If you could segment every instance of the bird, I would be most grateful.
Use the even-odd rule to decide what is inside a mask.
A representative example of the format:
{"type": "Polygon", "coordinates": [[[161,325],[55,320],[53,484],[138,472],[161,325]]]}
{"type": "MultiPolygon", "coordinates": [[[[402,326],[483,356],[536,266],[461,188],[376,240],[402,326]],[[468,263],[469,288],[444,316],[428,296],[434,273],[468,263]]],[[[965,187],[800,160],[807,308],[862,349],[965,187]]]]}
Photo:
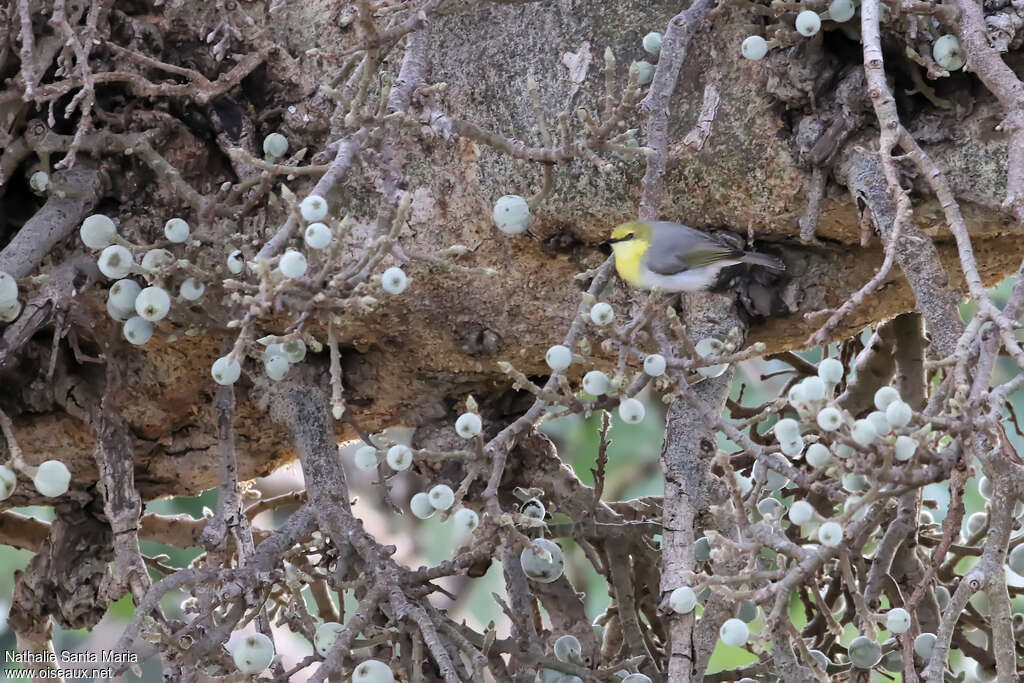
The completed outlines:
{"type": "Polygon", "coordinates": [[[616,269],[621,278],[634,288],[646,290],[658,289],[667,292],[691,292],[708,290],[713,286],[720,271],[725,267],[742,263],[753,264],[779,271],[786,270],[785,264],[777,257],[762,253],[744,251],[724,243],[703,232],[678,223],[666,221],[630,221],[614,228],[610,238],[604,242],[612,247],[616,261],[616,269]]]}

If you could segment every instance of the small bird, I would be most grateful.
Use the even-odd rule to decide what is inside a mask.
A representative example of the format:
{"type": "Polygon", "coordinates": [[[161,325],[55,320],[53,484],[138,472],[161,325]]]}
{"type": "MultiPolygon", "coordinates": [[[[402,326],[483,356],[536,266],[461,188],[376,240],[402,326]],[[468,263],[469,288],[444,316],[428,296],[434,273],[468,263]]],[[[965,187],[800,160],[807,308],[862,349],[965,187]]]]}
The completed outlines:
{"type": "Polygon", "coordinates": [[[616,257],[616,269],[622,279],[635,288],[648,290],[656,288],[669,292],[689,292],[707,290],[713,285],[720,271],[725,267],[742,263],[754,264],[775,270],[785,270],[785,264],[775,256],[754,252],[746,252],[725,244],[702,232],[678,223],[663,221],[632,221],[617,226],[606,244],[610,244],[616,257]]]}

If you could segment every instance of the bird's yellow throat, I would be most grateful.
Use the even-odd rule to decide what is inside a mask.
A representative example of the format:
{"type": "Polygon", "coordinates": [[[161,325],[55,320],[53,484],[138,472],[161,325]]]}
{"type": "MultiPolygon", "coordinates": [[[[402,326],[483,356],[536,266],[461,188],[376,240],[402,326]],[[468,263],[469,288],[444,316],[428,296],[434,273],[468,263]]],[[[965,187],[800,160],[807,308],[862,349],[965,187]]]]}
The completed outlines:
{"type": "Polygon", "coordinates": [[[621,278],[631,285],[639,286],[642,259],[649,246],[649,242],[636,238],[624,241],[613,243],[612,247],[616,258],[616,269],[621,278]]]}

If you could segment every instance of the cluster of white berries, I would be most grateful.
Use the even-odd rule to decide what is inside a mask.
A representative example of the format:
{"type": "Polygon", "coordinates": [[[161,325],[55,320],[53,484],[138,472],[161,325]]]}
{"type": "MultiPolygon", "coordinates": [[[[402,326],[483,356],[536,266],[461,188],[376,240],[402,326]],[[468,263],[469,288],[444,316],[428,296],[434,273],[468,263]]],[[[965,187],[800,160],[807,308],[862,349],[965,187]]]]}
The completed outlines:
{"type": "MultiPolygon", "coordinates": [[[[427,491],[414,494],[411,498],[409,504],[410,510],[415,517],[424,520],[434,516],[438,512],[443,512],[451,509],[455,502],[455,495],[451,487],[445,484],[436,484],[427,491]]],[[[479,513],[469,508],[461,507],[452,514],[453,525],[456,531],[463,535],[471,533],[480,525],[479,513]]]]}
{"type": "Polygon", "coordinates": [[[410,511],[419,519],[428,519],[439,511],[446,511],[452,507],[455,501],[454,491],[447,484],[436,484],[427,491],[415,493],[410,500],[410,511]]]}
{"type": "MultiPolygon", "coordinates": [[[[650,84],[653,80],[655,69],[655,65],[645,60],[634,61],[630,66],[630,72],[636,76],[636,81],[638,85],[643,86],[650,84]]],[[[663,38],[662,34],[658,32],[650,32],[643,37],[642,42],[642,47],[652,58],[657,59],[660,55],[663,38]]]]}
{"type": "MultiPolygon", "coordinates": [[[[901,399],[898,390],[887,386],[878,390],[874,397],[875,411],[864,418],[856,420],[833,401],[833,396],[844,375],[843,365],[837,359],[825,358],[819,363],[817,376],[807,377],[792,387],[787,395],[788,402],[797,413],[799,419],[781,418],[772,428],[782,454],[790,458],[803,457],[806,463],[816,469],[836,468],[844,489],[852,493],[859,493],[868,489],[870,481],[863,475],[846,469],[842,462],[854,454],[854,448],[842,441],[847,437],[860,448],[891,448],[895,460],[899,462],[910,460],[918,448],[918,442],[908,434],[893,435],[893,431],[905,428],[913,421],[913,409],[901,399]],[[831,449],[825,440],[832,441],[831,449]]],[[[757,503],[757,510],[762,516],[780,519],[784,515],[806,536],[814,536],[823,546],[835,548],[843,543],[844,527],[839,521],[822,519],[808,501],[797,500],[786,506],[769,496],[757,503]]],[[[789,482],[782,475],[771,471],[765,463],[757,462],[754,468],[754,479],[768,492],[778,491],[789,482]]],[[[744,497],[753,487],[753,481],[737,473],[737,483],[744,497]]],[[[859,498],[851,495],[844,507],[844,513],[857,506],[859,498]]],[[[975,525],[986,523],[988,518],[979,519],[975,525]]]]}
{"type": "MultiPolygon", "coordinates": [[[[585,399],[591,400],[614,391],[620,384],[610,378],[602,370],[591,370],[584,374],[581,384],[585,399]]],[[[561,344],[549,347],[545,354],[545,362],[552,371],[558,373],[564,372],[574,363],[574,354],[570,348],[561,344]]],[[[621,400],[618,407],[619,419],[628,424],[636,424],[643,421],[646,413],[644,404],[636,398],[626,397],[621,400]]],[[[586,319],[598,327],[606,327],[615,320],[614,308],[606,302],[598,302],[593,304],[585,315],[586,319]]],[[[657,353],[646,356],[643,364],[644,372],[651,377],[658,377],[665,373],[667,365],[665,358],[657,353]]]]}
{"type": "MultiPolygon", "coordinates": [[[[287,375],[292,365],[302,362],[305,358],[307,349],[305,342],[301,338],[286,342],[269,344],[263,352],[262,359],[266,376],[273,381],[280,381],[287,375]]],[[[237,380],[241,369],[240,364],[238,376],[234,374],[232,365],[232,371],[224,378],[229,380],[229,384],[237,380]]],[[[218,383],[222,383],[215,374],[214,378],[218,383]]]]}
{"type": "MultiPolygon", "coordinates": [[[[246,634],[233,649],[232,658],[239,672],[245,674],[258,674],[269,668],[273,663],[276,656],[274,645],[269,637],[261,633],[246,634]]],[[[378,660],[368,659],[357,665],[351,677],[352,683],[394,683],[393,671],[384,663],[378,660]]],[[[314,649],[322,657],[326,657],[337,640],[340,634],[346,630],[345,626],[336,622],[325,622],[318,627],[314,636],[314,649]]]]}
{"type": "MultiPolygon", "coordinates": [[[[794,29],[804,37],[812,37],[821,31],[822,20],[830,20],[837,23],[844,23],[852,19],[856,13],[855,0],[830,0],[827,11],[822,13],[812,10],[805,10],[798,13],[794,22],[794,29]]],[[[946,34],[936,39],[932,46],[932,57],[939,66],[949,71],[961,69],[965,64],[966,56],[960,45],[958,38],[954,35],[946,34]]],[[[741,55],[748,60],[757,61],[765,57],[770,47],[778,46],[777,41],[766,41],[762,36],[752,35],[744,39],[741,45],[741,55]]],[[[881,5],[883,13],[888,9],[885,5],[881,5]]]]}
{"type": "MultiPolygon", "coordinates": [[[[23,474],[31,474],[33,483],[38,493],[46,497],[55,498],[64,495],[69,489],[71,478],[71,473],[64,463],[58,460],[48,460],[43,462],[37,467],[22,467],[23,474]]],[[[14,494],[17,484],[17,475],[14,469],[5,465],[0,465],[0,500],[5,500],[14,494]]]]}
{"type": "MultiPolygon", "coordinates": [[[[79,231],[83,243],[89,248],[101,250],[96,264],[103,275],[116,281],[108,291],[107,310],[112,319],[123,323],[123,334],[126,340],[135,345],[143,345],[151,339],[154,331],[154,324],[169,315],[172,299],[167,289],[153,282],[162,276],[162,271],[178,263],[173,254],[165,249],[150,249],[145,254],[138,265],[127,242],[118,235],[114,222],[103,214],[93,214],[84,219],[79,231]],[[143,275],[151,284],[144,288],[130,277],[137,273],[143,275]]],[[[188,241],[191,227],[183,218],[173,217],[164,224],[164,235],[171,244],[181,244],[188,241]]],[[[179,293],[182,300],[197,301],[205,291],[205,284],[190,276],[181,282],[179,293]]]]}

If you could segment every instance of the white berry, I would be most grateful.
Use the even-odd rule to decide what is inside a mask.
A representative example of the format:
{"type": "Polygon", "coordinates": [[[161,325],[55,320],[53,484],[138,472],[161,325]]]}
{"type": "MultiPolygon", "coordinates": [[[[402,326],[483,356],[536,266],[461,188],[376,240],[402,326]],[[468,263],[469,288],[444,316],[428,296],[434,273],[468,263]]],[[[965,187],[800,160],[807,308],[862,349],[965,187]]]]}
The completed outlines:
{"type": "Polygon", "coordinates": [[[823,468],[830,464],[832,460],[832,456],[827,447],[820,443],[816,442],[809,446],[805,454],[805,459],[808,464],[816,468],[823,468]]]}
{"type": "Polygon", "coordinates": [[[174,255],[166,249],[150,249],[143,257],[141,264],[142,269],[151,273],[175,263],[174,255]]]}
{"type": "Polygon", "coordinates": [[[895,401],[888,406],[885,411],[885,416],[889,424],[894,428],[902,428],[909,424],[913,417],[912,409],[908,404],[902,401],[895,401]]]}
{"type": "Polygon", "coordinates": [[[413,451],[407,446],[399,444],[391,447],[387,452],[386,457],[386,464],[394,471],[403,471],[409,469],[413,462],[413,451]]]}
{"type": "Polygon", "coordinates": [[[828,12],[831,19],[838,23],[842,23],[851,19],[855,13],[855,6],[852,0],[832,0],[828,7],[828,12]]]}
{"type": "Polygon", "coordinates": [[[7,323],[12,322],[18,318],[22,310],[22,306],[18,300],[10,303],[0,305],[0,322],[7,323]]]}
{"type": "Polygon", "coordinates": [[[741,647],[746,644],[749,637],[749,628],[741,619],[735,618],[730,618],[724,622],[720,628],[720,639],[727,645],[735,647],[741,647]]]}
{"type": "Polygon", "coordinates": [[[308,225],[305,232],[304,237],[305,244],[312,249],[322,249],[328,246],[332,240],[332,234],[330,228],[325,224],[321,222],[315,222],[308,225]]]}
{"type": "Polygon", "coordinates": [[[17,301],[19,289],[15,278],[6,272],[0,270],[0,305],[9,305],[17,301]]]}
{"type": "Polygon", "coordinates": [[[431,488],[427,494],[431,505],[438,511],[443,511],[449,509],[454,503],[455,498],[453,490],[447,485],[443,484],[438,484],[431,488]]]}
{"type": "Polygon", "coordinates": [[[637,424],[643,421],[645,414],[645,409],[643,403],[637,399],[633,398],[626,398],[621,401],[618,408],[618,413],[623,422],[630,424],[637,424]]]}
{"type": "Polygon", "coordinates": [[[279,269],[282,275],[287,278],[300,278],[306,273],[307,267],[307,261],[304,255],[300,252],[293,249],[289,249],[281,257],[279,264],[279,269]]]}
{"type": "Polygon", "coordinates": [[[869,446],[878,437],[878,433],[870,421],[866,419],[860,419],[855,422],[851,432],[851,437],[859,446],[869,446]]]}
{"type": "Polygon", "coordinates": [[[610,389],[610,381],[608,377],[604,372],[597,370],[592,370],[585,374],[582,381],[582,387],[585,392],[594,396],[599,396],[604,394],[610,389]]]}
{"type": "Polygon", "coordinates": [[[818,531],[818,537],[820,542],[824,545],[830,547],[837,547],[842,543],[843,535],[843,531],[841,525],[836,522],[831,521],[823,523],[818,531]]]}
{"type": "Polygon", "coordinates": [[[546,515],[546,508],[542,502],[536,498],[531,498],[523,503],[520,509],[520,513],[527,517],[532,519],[543,520],[546,515]]]}
{"type": "Polygon", "coordinates": [[[469,533],[476,529],[479,525],[479,516],[474,510],[467,508],[459,508],[453,515],[453,522],[456,529],[464,533],[469,533]]]}
{"type": "Polygon", "coordinates": [[[946,34],[937,39],[933,45],[932,55],[936,62],[943,68],[949,71],[954,71],[963,67],[965,63],[965,55],[956,36],[950,34],[946,34]]]}
{"type": "Polygon", "coordinates": [[[993,490],[991,482],[985,475],[979,478],[977,485],[979,495],[986,500],[990,500],[993,494],[993,490]]]}
{"type": "Polygon", "coordinates": [[[830,432],[838,430],[842,424],[842,415],[840,411],[833,407],[824,407],[818,413],[816,419],[817,424],[822,431],[830,432]]]}
{"type": "Polygon", "coordinates": [[[866,636],[858,636],[851,641],[848,647],[848,655],[851,663],[855,667],[861,669],[870,669],[877,665],[881,659],[882,651],[880,644],[866,636]]]}
{"type": "Polygon", "coordinates": [[[227,258],[226,263],[228,270],[233,274],[240,274],[244,268],[244,261],[242,253],[240,250],[234,250],[227,258]]]}
{"type": "Polygon", "coordinates": [[[165,237],[170,241],[174,243],[183,243],[188,239],[190,232],[190,226],[186,221],[180,218],[171,218],[165,223],[164,230],[165,237]]]}
{"type": "Polygon", "coordinates": [[[0,465],[0,500],[4,500],[10,497],[13,493],[16,487],[17,482],[16,473],[10,468],[4,465],[0,465]]]}
{"type": "Polygon", "coordinates": [[[249,634],[236,646],[232,655],[236,666],[240,672],[247,674],[258,674],[268,668],[274,659],[275,653],[273,644],[269,637],[261,633],[249,634]]]}
{"type": "Polygon", "coordinates": [[[120,279],[125,277],[130,274],[135,264],[131,253],[126,247],[119,245],[111,245],[104,248],[99,257],[97,263],[98,267],[102,274],[111,279],[120,279]]]}
{"type": "Polygon", "coordinates": [[[44,194],[51,185],[49,174],[42,170],[32,173],[29,179],[29,186],[32,191],[37,194],[44,194]]]}
{"type": "Polygon", "coordinates": [[[423,492],[417,492],[410,500],[410,510],[414,516],[420,519],[426,519],[434,515],[438,510],[433,506],[427,493],[423,492]]]}
{"type": "Polygon", "coordinates": [[[758,61],[764,58],[768,50],[767,42],[763,37],[756,35],[752,35],[745,38],[741,45],[741,52],[744,58],[754,61],[758,61]]]}
{"type": "Polygon", "coordinates": [[[301,362],[305,359],[307,348],[305,343],[301,338],[284,343],[280,348],[291,364],[295,364],[301,362]]]}
{"type": "Polygon", "coordinates": [[[672,610],[678,614],[687,614],[693,611],[697,603],[697,597],[695,591],[690,586],[680,586],[673,590],[669,597],[669,605],[672,610]]]}
{"type": "Polygon", "coordinates": [[[268,378],[274,381],[279,381],[286,376],[290,368],[290,364],[285,356],[276,354],[265,357],[264,364],[264,371],[268,378]]]}
{"type": "Polygon", "coordinates": [[[818,376],[827,383],[833,385],[837,384],[842,380],[844,373],[844,369],[842,363],[836,359],[832,358],[825,358],[818,364],[818,376]]]}
{"type": "Polygon", "coordinates": [[[781,516],[781,512],[784,508],[782,504],[775,498],[768,497],[759,501],[756,507],[758,513],[764,517],[771,516],[778,518],[781,516]]]}
{"type": "Polygon", "coordinates": [[[665,373],[667,365],[665,358],[659,354],[649,354],[644,360],[643,367],[646,374],[652,377],[657,377],[662,375],[665,373]]]}
{"type": "Polygon", "coordinates": [[[814,518],[815,512],[812,506],[805,501],[801,500],[794,502],[791,506],[788,515],[791,522],[799,526],[807,524],[814,518]]]}
{"type": "MultiPolygon", "coordinates": [[[[725,350],[725,346],[720,340],[713,338],[703,338],[696,343],[694,347],[698,355],[702,358],[714,357],[722,354],[725,350]]],[[[728,369],[727,363],[697,368],[698,374],[708,379],[716,378],[725,373],[728,369]]]]}
{"type": "Polygon", "coordinates": [[[600,326],[604,326],[610,324],[614,319],[614,311],[611,305],[605,302],[598,302],[591,307],[590,314],[590,318],[593,323],[600,326]]]}
{"type": "Polygon", "coordinates": [[[135,345],[142,345],[149,341],[153,334],[154,329],[152,323],[145,319],[139,316],[133,316],[126,321],[123,328],[123,334],[126,340],[135,345]]]}
{"type": "Polygon", "coordinates": [[[353,672],[351,679],[352,683],[394,683],[395,679],[392,670],[385,663],[371,658],[360,663],[353,672]]]}
{"type": "Polygon", "coordinates": [[[166,317],[170,310],[171,300],[167,291],[160,287],[154,286],[150,286],[141,290],[135,299],[135,310],[139,316],[151,322],[156,322],[166,317]]]}
{"type": "Polygon", "coordinates": [[[507,234],[520,234],[526,230],[530,221],[530,209],[525,199],[517,195],[504,195],[497,200],[493,208],[492,217],[499,230],[507,234]]]}
{"type": "Polygon", "coordinates": [[[462,438],[469,439],[474,437],[481,433],[482,427],[482,421],[478,414],[468,412],[459,416],[456,421],[455,426],[456,431],[462,438]]]}
{"type": "Polygon", "coordinates": [[[211,370],[211,374],[216,383],[226,386],[234,384],[239,379],[241,372],[241,366],[238,360],[230,360],[228,355],[217,359],[212,365],[211,370]]]}
{"type": "Polygon", "coordinates": [[[179,291],[179,295],[184,299],[191,301],[197,300],[204,294],[206,286],[202,282],[197,280],[193,277],[189,277],[184,280],[181,285],[179,291]]]}
{"type": "Polygon", "coordinates": [[[121,279],[114,283],[111,287],[108,294],[108,299],[112,306],[120,310],[134,311],[136,299],[143,288],[138,283],[130,279],[121,279]]]}
{"type": "Polygon", "coordinates": [[[868,488],[868,481],[864,476],[856,473],[848,473],[843,476],[841,481],[844,489],[853,493],[862,492],[868,488]]]}
{"type": "Polygon", "coordinates": [[[884,412],[890,404],[901,399],[899,392],[894,388],[890,386],[885,386],[878,389],[874,395],[874,404],[877,409],[884,412]]]}
{"type": "Polygon", "coordinates": [[[569,367],[572,361],[572,353],[570,349],[562,345],[556,345],[549,348],[546,353],[545,358],[546,363],[553,371],[558,372],[563,371],[569,367]]]}
{"type": "Polygon", "coordinates": [[[301,202],[299,207],[301,215],[307,222],[315,222],[320,221],[327,216],[328,204],[324,198],[318,195],[310,195],[301,202]]]}
{"type": "Polygon", "coordinates": [[[1021,545],[1018,545],[1009,553],[1007,563],[1010,569],[1016,573],[1024,576],[1024,544],[1021,545]]]}
{"type": "Polygon", "coordinates": [[[101,214],[94,214],[85,218],[80,228],[80,236],[84,244],[91,249],[102,249],[110,245],[113,241],[117,233],[116,227],[110,218],[101,214]]]}
{"type": "Polygon", "coordinates": [[[646,61],[635,61],[630,66],[630,72],[636,74],[636,81],[638,85],[646,85],[652,82],[655,70],[655,66],[646,61]]]}
{"type": "Polygon", "coordinates": [[[562,575],[564,568],[564,556],[560,547],[552,541],[547,539],[536,539],[522,550],[520,557],[521,566],[528,578],[541,583],[549,583],[555,581],[562,575]]]}
{"type": "Polygon", "coordinates": [[[337,622],[323,622],[317,629],[314,635],[314,646],[318,654],[325,658],[341,633],[345,631],[345,626],[337,622]]]}
{"type": "Polygon", "coordinates": [[[824,399],[826,391],[825,383],[820,377],[814,376],[805,378],[801,383],[804,401],[816,401],[824,399]]]}
{"type": "Polygon", "coordinates": [[[920,634],[915,638],[913,647],[915,654],[925,660],[930,659],[932,652],[937,640],[936,634],[926,632],[920,634]]]}
{"type": "Polygon", "coordinates": [[[275,158],[282,157],[287,153],[289,145],[287,138],[280,133],[274,132],[266,136],[263,141],[263,151],[268,157],[275,158]]]}
{"type": "Polygon", "coordinates": [[[966,525],[967,536],[973,536],[981,532],[988,523],[988,517],[986,513],[980,511],[971,514],[966,521],[966,525]]]}
{"type": "Polygon", "coordinates": [[[401,294],[406,288],[408,284],[408,280],[407,276],[403,270],[395,265],[385,270],[381,277],[381,287],[387,293],[393,295],[401,294]]]}
{"type": "Polygon", "coordinates": [[[784,454],[792,458],[799,456],[803,452],[804,443],[803,438],[798,435],[795,439],[791,439],[780,442],[780,448],[784,454]]]}
{"type": "Polygon", "coordinates": [[[42,495],[48,497],[59,497],[68,491],[71,475],[67,467],[61,462],[57,460],[49,460],[40,464],[33,478],[33,483],[37,491],[42,495]]]}
{"type": "Polygon", "coordinates": [[[644,50],[653,56],[657,57],[660,53],[663,39],[662,34],[658,32],[650,32],[644,36],[642,43],[644,50]]]}
{"type": "Polygon", "coordinates": [[[796,30],[802,35],[806,37],[811,37],[819,32],[821,25],[821,21],[817,12],[810,10],[806,10],[798,13],[795,24],[796,30]]]}
{"type": "Polygon", "coordinates": [[[559,661],[566,662],[579,662],[582,654],[582,646],[579,640],[574,636],[570,634],[566,634],[559,637],[555,642],[553,648],[555,656],[559,661]]]}
{"type": "Polygon", "coordinates": [[[873,411],[866,416],[866,418],[879,436],[883,436],[891,432],[892,426],[886,418],[884,411],[873,411]]]}
{"type": "Polygon", "coordinates": [[[794,440],[800,437],[799,426],[796,420],[789,418],[784,418],[775,423],[774,432],[777,438],[781,442],[794,440]]]}
{"type": "Polygon", "coordinates": [[[901,634],[909,630],[911,623],[911,617],[908,611],[902,608],[893,608],[888,611],[886,617],[886,628],[893,633],[897,634],[901,634]]]}
{"type": "Polygon", "coordinates": [[[356,450],[354,456],[354,464],[359,470],[370,471],[376,469],[379,463],[379,452],[375,447],[368,445],[363,445],[356,450]]]}

